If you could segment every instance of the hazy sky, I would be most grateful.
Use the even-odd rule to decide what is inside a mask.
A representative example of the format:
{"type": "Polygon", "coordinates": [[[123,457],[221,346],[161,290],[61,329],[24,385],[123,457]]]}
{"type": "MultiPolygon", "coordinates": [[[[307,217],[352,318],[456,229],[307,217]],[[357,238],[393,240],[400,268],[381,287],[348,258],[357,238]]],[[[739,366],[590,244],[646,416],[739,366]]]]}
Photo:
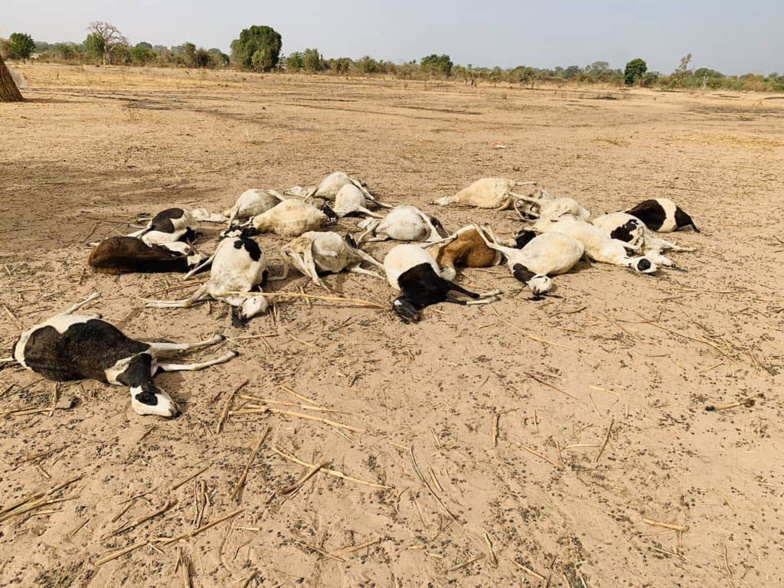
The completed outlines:
{"type": "Polygon", "coordinates": [[[613,68],[622,68],[628,60],[638,57],[645,59],[650,70],[671,73],[685,54],[693,53],[693,67],[710,67],[729,74],[784,72],[784,0],[550,0],[510,0],[396,1],[350,0],[331,2],[312,0],[239,0],[222,2],[197,0],[0,0],[0,38],[17,31],[31,34],[34,39],[50,42],[84,40],[88,22],[101,19],[116,25],[134,44],[141,41],[170,46],[189,41],[206,48],[217,47],[228,53],[230,44],[242,29],[254,24],[271,26],[283,36],[283,54],[315,46],[326,57],[361,57],[365,55],[397,62],[418,59],[432,53],[447,53],[456,64],[547,67],[589,64],[595,61],[608,61],[613,68]]]}

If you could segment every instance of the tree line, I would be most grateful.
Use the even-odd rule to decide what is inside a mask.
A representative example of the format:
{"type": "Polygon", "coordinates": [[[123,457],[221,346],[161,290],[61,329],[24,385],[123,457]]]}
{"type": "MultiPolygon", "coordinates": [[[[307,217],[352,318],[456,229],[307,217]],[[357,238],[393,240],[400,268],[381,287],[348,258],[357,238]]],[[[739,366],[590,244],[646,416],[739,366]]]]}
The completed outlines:
{"type": "Polygon", "coordinates": [[[784,77],[774,73],[764,76],[752,73],[740,76],[729,76],[710,68],[692,68],[692,54],[684,56],[675,71],[667,75],[648,70],[646,62],[640,58],[633,59],[622,69],[613,69],[606,61],[597,61],[582,67],[578,65],[549,68],[522,66],[507,69],[455,65],[449,56],[434,54],[407,63],[395,63],[366,56],[356,59],[346,57],[326,58],[315,47],[282,55],[282,36],[270,26],[252,26],[243,30],[231,44],[231,56],[216,48],[205,49],[190,42],[170,47],[141,42],[132,45],[116,26],[100,21],[89,23],[87,37],[80,43],[65,42],[52,44],[34,40],[28,33],[13,33],[6,39],[0,39],[0,54],[5,58],[24,60],[34,56],[43,61],[146,66],[199,68],[233,68],[258,72],[284,71],[346,75],[386,75],[406,79],[452,78],[471,84],[479,82],[523,84],[532,87],[547,82],[563,83],[574,82],[665,88],[690,88],[767,91],[784,91],[784,77]]]}

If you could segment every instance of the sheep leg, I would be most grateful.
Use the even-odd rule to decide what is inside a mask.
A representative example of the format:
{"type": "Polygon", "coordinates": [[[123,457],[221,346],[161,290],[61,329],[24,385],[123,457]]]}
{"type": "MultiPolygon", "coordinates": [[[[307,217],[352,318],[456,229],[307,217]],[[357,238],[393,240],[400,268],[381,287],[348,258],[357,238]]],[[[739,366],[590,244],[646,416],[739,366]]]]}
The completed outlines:
{"type": "Polygon", "coordinates": [[[194,343],[174,343],[152,342],[147,343],[150,347],[150,351],[157,356],[164,357],[178,354],[180,352],[214,345],[225,340],[225,336],[217,335],[210,339],[194,343]]]}
{"type": "Polygon", "coordinates": [[[384,269],[384,265],[367,253],[359,249],[353,248],[354,253],[361,258],[361,260],[381,269],[384,269]]]}
{"type": "Polygon", "coordinates": [[[202,362],[189,364],[161,363],[158,364],[156,373],[163,372],[188,371],[197,371],[215,365],[228,362],[239,354],[235,351],[232,351],[219,357],[202,362]]]}
{"type": "Polygon", "coordinates": [[[203,301],[211,297],[208,291],[209,283],[205,284],[190,297],[186,299],[176,300],[158,300],[148,301],[145,305],[146,307],[163,308],[188,308],[194,305],[195,303],[203,301]]]}
{"type": "Polygon", "coordinates": [[[371,217],[379,219],[383,219],[385,217],[383,216],[373,212],[366,208],[361,206],[357,208],[357,211],[367,215],[371,217]]]}
{"type": "Polygon", "coordinates": [[[200,264],[184,275],[183,280],[184,281],[188,279],[212,263],[215,257],[214,253],[212,256],[211,256],[200,264]]]}
{"type": "Polygon", "coordinates": [[[76,304],[71,307],[60,314],[67,315],[72,314],[77,311],[90,302],[100,297],[100,293],[94,291],[88,298],[83,301],[76,304]]]}
{"type": "Polygon", "coordinates": [[[309,247],[306,250],[304,256],[304,263],[307,270],[306,274],[310,277],[315,284],[324,288],[329,291],[331,290],[323,283],[319,277],[314,258],[313,253],[314,242],[311,242],[309,247]]]}
{"type": "Polygon", "coordinates": [[[380,279],[384,279],[384,277],[380,275],[373,271],[362,268],[358,265],[354,265],[347,268],[349,272],[351,272],[375,277],[380,279]]]}

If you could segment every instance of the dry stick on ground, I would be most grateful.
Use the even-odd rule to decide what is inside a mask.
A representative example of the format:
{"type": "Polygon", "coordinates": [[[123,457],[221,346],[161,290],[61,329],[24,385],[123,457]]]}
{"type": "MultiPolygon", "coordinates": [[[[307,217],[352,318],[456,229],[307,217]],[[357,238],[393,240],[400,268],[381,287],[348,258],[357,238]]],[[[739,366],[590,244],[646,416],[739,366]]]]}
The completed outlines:
{"type": "Polygon", "coordinates": [[[106,539],[128,530],[132,529],[166,512],[172,508],[177,504],[177,500],[168,500],[164,506],[156,511],[137,520],[129,523],[127,523],[109,534],[102,537],[102,539],[106,539]]]}
{"type": "Polygon", "coordinates": [[[414,469],[421,482],[423,483],[429,492],[450,518],[459,523],[462,524],[459,518],[453,513],[448,508],[430,485],[421,472],[416,461],[413,446],[410,446],[410,453],[414,469]]]}
{"type": "MultiPolygon", "coordinates": [[[[339,471],[323,468],[319,470],[328,475],[339,478],[359,484],[381,489],[391,489],[391,487],[362,480],[348,476],[339,471]]],[[[288,453],[276,447],[271,447],[272,451],[285,459],[309,468],[314,468],[315,465],[304,461],[291,454],[288,453]]]]}
{"type": "Polygon", "coordinates": [[[359,299],[337,297],[333,297],[305,294],[297,292],[276,292],[272,293],[258,292],[230,292],[227,294],[240,294],[250,296],[262,296],[266,298],[274,298],[278,297],[293,298],[299,298],[311,300],[317,300],[331,302],[347,302],[362,307],[375,308],[383,310],[389,310],[389,307],[378,303],[359,299]]]}
{"type": "Polygon", "coordinates": [[[358,545],[353,545],[342,548],[331,554],[335,557],[341,557],[355,552],[379,543],[383,540],[379,538],[379,539],[372,540],[358,545]]]}
{"type": "Polygon", "coordinates": [[[280,495],[285,494],[290,494],[298,490],[306,482],[322,469],[331,464],[331,461],[327,460],[313,466],[307,473],[294,483],[292,485],[280,488],[275,492],[280,495]]]}
{"type": "Polygon", "coordinates": [[[661,522],[645,518],[643,518],[642,521],[647,524],[654,526],[671,530],[681,533],[685,532],[689,530],[688,526],[679,525],[670,523],[661,522]]]}
{"type": "Polygon", "coordinates": [[[243,408],[235,411],[230,411],[230,415],[238,414],[242,414],[244,409],[264,409],[267,405],[272,404],[315,411],[342,414],[352,414],[350,412],[304,404],[300,404],[272,399],[265,399],[244,395],[239,395],[240,399],[249,401],[252,404],[243,405],[243,408]]]}
{"type": "Polygon", "coordinates": [[[228,397],[222,411],[218,421],[215,427],[215,433],[219,435],[222,431],[223,425],[227,417],[232,403],[235,395],[244,387],[249,384],[249,380],[245,380],[245,381],[234,389],[228,397]]]}
{"type": "Polygon", "coordinates": [[[169,488],[169,492],[173,491],[185,484],[206,471],[210,466],[208,465],[187,477],[179,482],[176,483],[169,488]]]}
{"type": "Polygon", "coordinates": [[[258,575],[258,571],[254,570],[251,574],[242,580],[242,583],[239,588],[247,588],[250,584],[258,575]]]}
{"type": "Polygon", "coordinates": [[[492,428],[492,445],[494,448],[497,447],[498,441],[500,414],[500,413],[493,413],[492,428]]]}
{"type": "MultiPolygon", "coordinates": [[[[29,507],[33,504],[37,504],[41,507],[47,503],[52,503],[46,497],[50,496],[80,480],[82,476],[80,475],[70,479],[46,492],[37,492],[29,495],[24,498],[1,509],[0,510],[0,522],[17,514],[22,514],[19,510],[23,507],[29,507]]],[[[25,512],[31,509],[25,508],[25,512]]]]}
{"type": "Polygon", "coordinates": [[[237,500],[240,492],[246,481],[250,469],[258,453],[266,439],[270,430],[268,425],[263,432],[246,464],[244,469],[231,494],[231,500],[237,500]]]}
{"type": "Polygon", "coordinates": [[[535,450],[523,444],[517,443],[517,445],[526,451],[546,461],[555,467],[560,469],[564,469],[566,467],[565,464],[558,462],[535,450]]]}
{"type": "Polygon", "coordinates": [[[156,539],[156,542],[160,542],[165,546],[180,540],[194,537],[202,533],[219,524],[235,517],[244,511],[244,509],[239,509],[215,521],[202,526],[191,532],[182,534],[172,538],[165,538],[156,539]]]}
{"type": "Polygon", "coordinates": [[[611,419],[610,425],[608,427],[602,446],[597,454],[595,459],[595,463],[599,463],[598,462],[601,456],[608,443],[611,433],[614,422],[614,419],[611,419]]]}
{"type": "Polygon", "coordinates": [[[587,404],[579,398],[545,381],[533,374],[529,372],[523,372],[528,376],[539,383],[571,398],[587,407],[587,404]]]}
{"type": "Polygon", "coordinates": [[[95,562],[95,566],[100,566],[107,562],[111,561],[138,549],[146,545],[150,544],[150,540],[145,539],[120,550],[107,555],[100,559],[95,562]]]}
{"type": "Polygon", "coordinates": [[[538,342],[559,347],[570,350],[575,351],[575,349],[564,345],[547,340],[541,338],[531,334],[510,322],[502,317],[494,307],[491,308],[499,318],[503,322],[514,329],[520,332],[530,339],[538,342]]]}
{"type": "Polygon", "coordinates": [[[466,567],[484,558],[486,554],[480,554],[460,564],[454,566],[446,570],[444,573],[447,574],[457,571],[466,567]]]}
{"type": "Polygon", "coordinates": [[[755,400],[752,398],[747,398],[742,400],[735,402],[727,404],[717,405],[707,405],[705,408],[706,411],[719,411],[737,408],[740,407],[745,407],[749,408],[755,406],[755,400]]]}
{"type": "Polygon", "coordinates": [[[545,581],[546,580],[545,576],[539,574],[530,568],[524,565],[519,563],[516,559],[510,557],[510,561],[517,567],[523,571],[536,578],[541,581],[545,581]]]}
{"type": "Polygon", "coordinates": [[[190,567],[191,569],[191,563],[187,555],[185,554],[184,549],[181,548],[179,552],[178,559],[178,566],[180,567],[182,576],[182,581],[184,588],[193,588],[190,567]]]}
{"type": "Polygon", "coordinates": [[[282,390],[307,403],[317,407],[324,408],[321,404],[314,401],[304,396],[299,394],[290,388],[282,385],[278,387],[282,390]]]}
{"type": "Polygon", "coordinates": [[[344,429],[358,433],[364,433],[368,431],[344,424],[332,420],[296,412],[273,408],[271,407],[263,407],[265,408],[243,410],[240,414],[257,414],[269,412],[275,414],[279,414],[301,418],[303,419],[317,421],[340,429],[344,429]]]}

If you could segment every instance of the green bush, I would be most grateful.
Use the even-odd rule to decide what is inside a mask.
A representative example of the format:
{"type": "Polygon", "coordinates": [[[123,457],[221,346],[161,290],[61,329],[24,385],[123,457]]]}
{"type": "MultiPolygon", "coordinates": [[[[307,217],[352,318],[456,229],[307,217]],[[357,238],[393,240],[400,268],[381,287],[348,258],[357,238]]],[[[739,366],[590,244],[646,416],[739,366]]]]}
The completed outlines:
{"type": "Polygon", "coordinates": [[[24,60],[29,58],[35,49],[36,45],[34,39],[29,34],[23,33],[12,33],[9,37],[7,43],[7,48],[10,59],[20,59],[24,60]]]}
{"type": "Polygon", "coordinates": [[[269,71],[275,68],[278,64],[282,43],[281,35],[272,28],[267,26],[254,26],[242,30],[239,37],[231,43],[232,59],[239,67],[257,71],[269,71]]]}
{"type": "Polygon", "coordinates": [[[420,64],[423,70],[448,76],[452,73],[453,63],[449,56],[445,54],[440,55],[432,54],[421,59],[420,64]]]}
{"type": "Polygon", "coordinates": [[[325,63],[322,56],[317,49],[306,49],[302,55],[302,63],[305,70],[311,73],[316,73],[325,69],[325,63]]]}
{"type": "Polygon", "coordinates": [[[634,85],[647,71],[647,65],[645,61],[639,58],[635,58],[627,63],[624,72],[624,81],[626,85],[634,85]]]}

